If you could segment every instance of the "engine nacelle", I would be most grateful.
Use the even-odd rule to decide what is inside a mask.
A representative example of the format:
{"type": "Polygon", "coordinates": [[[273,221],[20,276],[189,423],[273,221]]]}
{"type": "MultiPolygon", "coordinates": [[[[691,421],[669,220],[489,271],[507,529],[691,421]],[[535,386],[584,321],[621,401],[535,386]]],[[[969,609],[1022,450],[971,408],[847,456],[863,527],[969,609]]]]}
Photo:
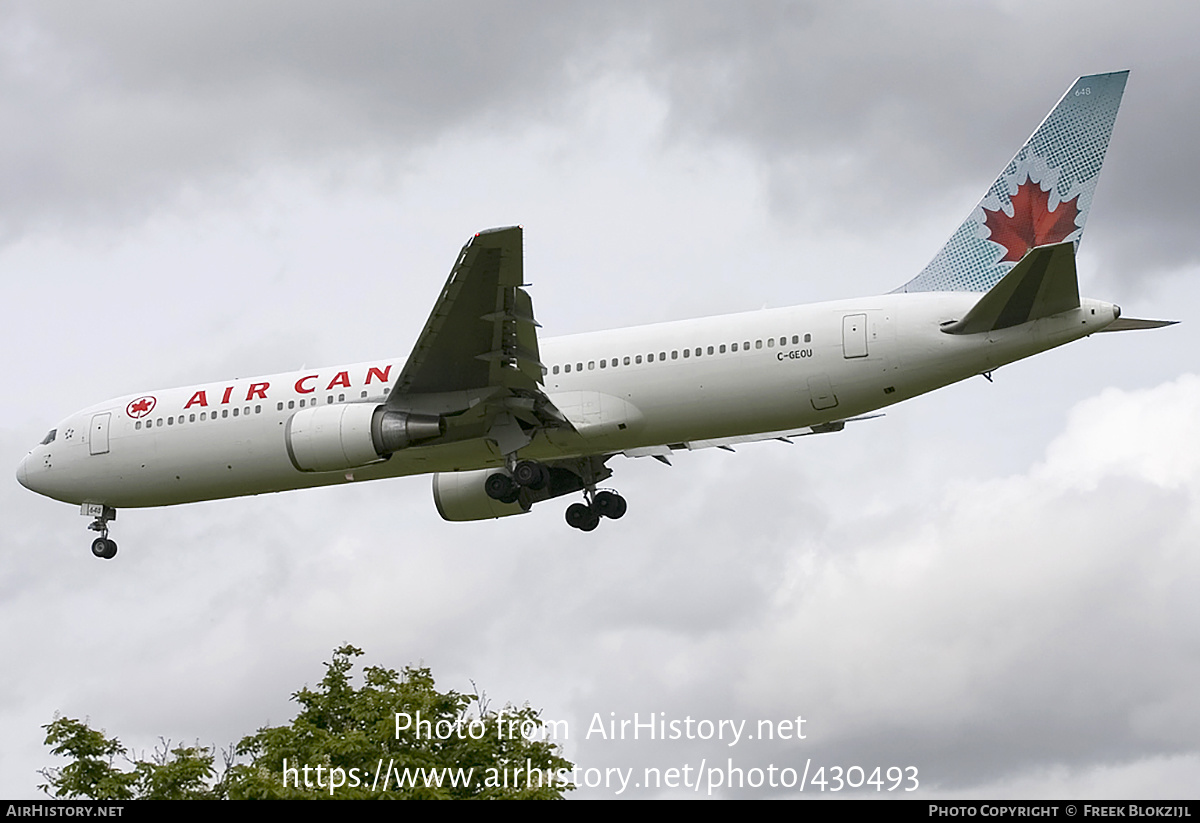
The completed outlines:
{"type": "Polygon", "coordinates": [[[472,471],[436,473],[433,478],[433,494],[436,507],[441,517],[448,521],[468,521],[498,518],[523,513],[528,510],[529,505],[522,505],[521,501],[506,504],[487,496],[484,486],[487,477],[501,469],[485,469],[472,471]]]}
{"type": "Polygon", "coordinates": [[[488,496],[485,489],[485,482],[490,475],[503,470],[499,468],[457,472],[438,473],[433,476],[433,494],[436,507],[441,517],[448,521],[467,521],[499,518],[526,512],[536,503],[583,489],[583,482],[577,473],[564,468],[548,465],[549,481],[541,490],[522,489],[518,501],[511,503],[503,503],[488,496]]]}
{"type": "Polygon", "coordinates": [[[299,411],[290,418],[285,428],[285,441],[290,459],[298,470],[312,472],[336,471],[364,466],[384,460],[392,453],[408,446],[441,436],[445,430],[445,422],[440,416],[411,414],[362,403],[351,403],[313,407],[299,411]]]}

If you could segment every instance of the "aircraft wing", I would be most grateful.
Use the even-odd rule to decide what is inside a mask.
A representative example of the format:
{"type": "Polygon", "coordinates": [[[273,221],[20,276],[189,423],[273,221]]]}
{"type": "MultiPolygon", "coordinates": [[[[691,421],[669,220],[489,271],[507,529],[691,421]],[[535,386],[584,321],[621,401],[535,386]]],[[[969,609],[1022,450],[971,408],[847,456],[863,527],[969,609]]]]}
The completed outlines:
{"type": "Polygon", "coordinates": [[[540,362],[532,300],[523,287],[523,242],[521,226],[481,231],[462,247],[438,300],[386,402],[389,409],[448,414],[449,440],[481,435],[494,440],[506,455],[529,442],[538,427],[569,426],[542,391],[543,368],[540,362]]]}
{"type": "Polygon", "coordinates": [[[774,440],[790,443],[793,438],[841,431],[847,422],[855,422],[882,417],[883,413],[860,416],[802,428],[752,434],[715,439],[691,441],[630,449],[620,452],[627,457],[644,457],[649,456],[664,461],[674,451],[686,450],[691,451],[709,448],[718,448],[733,452],[733,446],[747,443],[774,440]]]}
{"type": "Polygon", "coordinates": [[[393,390],[403,394],[428,394],[474,390],[489,387],[536,389],[542,378],[531,298],[523,289],[522,228],[514,227],[482,231],[464,244],[439,298],[393,390]]]}

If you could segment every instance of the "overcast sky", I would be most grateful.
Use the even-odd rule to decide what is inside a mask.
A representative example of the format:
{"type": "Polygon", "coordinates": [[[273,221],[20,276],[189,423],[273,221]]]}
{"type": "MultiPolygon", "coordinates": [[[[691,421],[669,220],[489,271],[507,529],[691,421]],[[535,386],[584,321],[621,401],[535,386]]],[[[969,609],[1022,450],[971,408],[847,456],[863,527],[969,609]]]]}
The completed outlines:
{"type": "Polygon", "coordinates": [[[526,277],[545,336],[891,291],[922,269],[1076,75],[1132,70],[1079,257],[1083,293],[1122,304],[1126,315],[1184,320],[1166,331],[1101,335],[907,403],[835,435],[678,456],[674,466],[617,457],[610,463],[630,513],[586,535],[564,525],[566,499],[540,504],[530,516],[462,525],[439,520],[427,476],[155,510],[122,510],[112,532],[122,549],[111,563],[92,558],[87,521],[74,508],[1,483],[4,571],[0,578],[0,797],[36,796],[37,768],[52,764],[40,727],[59,713],[84,718],[141,752],[162,737],[222,746],[295,714],[290,694],[319,680],[335,645],[363,646],[367,665],[429,664],[440,686],[530,705],[571,724],[566,755],[584,768],[692,765],[918,767],[921,797],[1195,797],[1200,781],[1200,377],[1200,262],[1196,246],[1200,79],[1194,4],[1062,3],[288,3],[4,3],[0,12],[0,271],[6,316],[0,331],[8,398],[0,410],[0,465],[10,468],[64,416],[111,395],[407,354],[462,243],[479,228],[523,224],[526,277]],[[805,741],[606,741],[583,738],[594,715],[631,719],[634,712],[672,719],[805,720],[805,741]]]}

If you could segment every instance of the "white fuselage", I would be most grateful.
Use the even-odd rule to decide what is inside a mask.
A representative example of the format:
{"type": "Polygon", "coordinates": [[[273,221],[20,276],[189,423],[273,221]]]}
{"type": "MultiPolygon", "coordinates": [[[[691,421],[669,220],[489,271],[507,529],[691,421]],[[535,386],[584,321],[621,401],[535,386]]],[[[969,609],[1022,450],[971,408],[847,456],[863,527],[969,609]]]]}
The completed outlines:
{"type": "MultiPolygon", "coordinates": [[[[996,332],[953,336],[940,331],[943,323],[961,318],[980,296],[974,293],[894,294],[540,340],[546,395],[574,426],[538,434],[519,455],[547,461],[802,428],[858,416],[1099,331],[1117,317],[1112,304],[1084,299],[1080,308],[996,332]]],[[[17,470],[22,485],[69,503],[100,503],[117,508],[166,505],[422,473],[469,470],[504,464],[504,455],[485,438],[407,447],[381,461],[344,471],[311,472],[299,470],[289,455],[284,436],[289,419],[301,409],[334,404],[384,402],[405,362],[382,360],[124,396],[85,409],[60,422],[51,440],[32,449],[17,470]]]]}

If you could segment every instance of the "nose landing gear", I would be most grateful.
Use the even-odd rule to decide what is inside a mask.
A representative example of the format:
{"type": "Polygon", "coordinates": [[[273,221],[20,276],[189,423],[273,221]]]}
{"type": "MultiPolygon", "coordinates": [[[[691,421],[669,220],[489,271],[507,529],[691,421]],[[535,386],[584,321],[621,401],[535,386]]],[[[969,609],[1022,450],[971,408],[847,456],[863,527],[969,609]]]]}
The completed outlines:
{"type": "Polygon", "coordinates": [[[92,543],[91,549],[94,556],[104,559],[112,559],[117,553],[117,543],[108,537],[108,522],[116,519],[117,512],[114,508],[100,504],[82,504],[81,513],[95,518],[88,528],[101,534],[92,543]]]}

